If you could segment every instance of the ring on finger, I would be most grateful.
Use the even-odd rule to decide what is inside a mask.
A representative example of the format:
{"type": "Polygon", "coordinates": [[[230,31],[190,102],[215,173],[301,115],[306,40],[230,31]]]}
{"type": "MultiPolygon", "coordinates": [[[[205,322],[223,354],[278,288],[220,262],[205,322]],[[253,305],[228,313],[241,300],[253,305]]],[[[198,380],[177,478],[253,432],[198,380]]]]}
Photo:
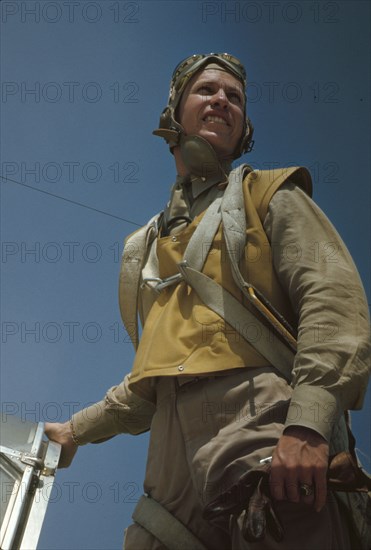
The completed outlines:
{"type": "Polygon", "coordinates": [[[302,483],[300,484],[299,485],[299,492],[301,496],[306,496],[304,497],[312,496],[314,492],[314,486],[306,483],[302,483]]]}

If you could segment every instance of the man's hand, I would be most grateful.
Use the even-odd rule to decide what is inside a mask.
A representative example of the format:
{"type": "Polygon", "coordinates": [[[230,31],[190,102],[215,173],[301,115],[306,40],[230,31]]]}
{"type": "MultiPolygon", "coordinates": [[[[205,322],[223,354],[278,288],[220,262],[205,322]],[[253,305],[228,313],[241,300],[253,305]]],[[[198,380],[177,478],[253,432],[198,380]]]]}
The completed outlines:
{"type": "Polygon", "coordinates": [[[288,500],[294,502],[304,502],[308,504],[314,504],[316,511],[320,511],[326,502],[327,488],[327,482],[326,475],[328,466],[329,446],[326,440],[318,433],[308,428],[299,426],[289,426],[280,438],[273,454],[270,479],[270,488],[272,496],[277,500],[288,500]],[[313,490],[313,494],[308,496],[302,495],[304,484],[304,490],[313,490]]]}
{"type": "Polygon", "coordinates": [[[74,441],[72,436],[72,432],[70,422],[66,422],[64,423],[45,423],[45,433],[49,439],[58,443],[62,446],[60,458],[58,468],[67,468],[71,463],[77,451],[78,447],[74,441]]]}

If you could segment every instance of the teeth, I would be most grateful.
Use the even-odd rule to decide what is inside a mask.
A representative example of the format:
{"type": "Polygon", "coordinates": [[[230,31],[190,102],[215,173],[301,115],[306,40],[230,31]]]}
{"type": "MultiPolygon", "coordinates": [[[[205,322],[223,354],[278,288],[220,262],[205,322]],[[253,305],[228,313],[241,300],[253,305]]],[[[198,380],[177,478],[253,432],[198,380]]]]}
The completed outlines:
{"type": "Polygon", "coordinates": [[[216,116],[208,115],[210,116],[205,117],[205,121],[208,122],[216,122],[221,123],[227,125],[227,123],[223,118],[216,116]]]}

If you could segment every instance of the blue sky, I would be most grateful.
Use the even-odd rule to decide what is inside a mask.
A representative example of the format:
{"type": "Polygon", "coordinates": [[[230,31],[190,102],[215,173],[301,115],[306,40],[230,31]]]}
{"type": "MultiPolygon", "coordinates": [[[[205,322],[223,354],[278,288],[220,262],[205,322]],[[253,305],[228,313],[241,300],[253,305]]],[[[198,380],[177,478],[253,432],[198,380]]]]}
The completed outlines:
{"type": "MultiPolygon", "coordinates": [[[[121,325],[117,301],[119,262],[123,238],[164,206],[175,175],[173,161],[163,141],[151,135],[167,99],[169,79],[175,64],[194,52],[229,51],[241,59],[248,70],[249,114],[255,126],[255,150],[243,159],[258,168],[291,164],[309,166],[314,180],[314,198],[336,226],[354,257],[370,300],[370,187],[369,183],[370,59],[370,4],[365,1],[318,2],[309,0],[292,2],[104,1],[1,1],[1,175],[13,181],[1,181],[1,237],[2,243],[1,326],[2,330],[1,391],[2,408],[31,420],[65,421],[71,412],[99,399],[130,370],[134,352],[121,325]]],[[[42,550],[115,550],[121,547],[124,528],[141,493],[147,445],[147,436],[120,436],[102,445],[91,445],[81,448],[71,468],[58,473],[40,542],[42,550]]],[[[371,468],[370,392],[363,412],[353,414],[353,425],[366,467],[371,468]]]]}

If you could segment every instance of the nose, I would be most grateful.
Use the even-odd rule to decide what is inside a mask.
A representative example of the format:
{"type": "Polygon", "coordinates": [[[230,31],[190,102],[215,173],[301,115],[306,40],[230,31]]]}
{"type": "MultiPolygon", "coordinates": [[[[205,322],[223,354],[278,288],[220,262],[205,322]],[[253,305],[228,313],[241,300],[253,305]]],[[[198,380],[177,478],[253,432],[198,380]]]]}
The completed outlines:
{"type": "Polygon", "coordinates": [[[213,106],[218,106],[222,108],[227,108],[229,101],[227,96],[223,88],[219,88],[214,94],[211,98],[209,103],[213,106]]]}

